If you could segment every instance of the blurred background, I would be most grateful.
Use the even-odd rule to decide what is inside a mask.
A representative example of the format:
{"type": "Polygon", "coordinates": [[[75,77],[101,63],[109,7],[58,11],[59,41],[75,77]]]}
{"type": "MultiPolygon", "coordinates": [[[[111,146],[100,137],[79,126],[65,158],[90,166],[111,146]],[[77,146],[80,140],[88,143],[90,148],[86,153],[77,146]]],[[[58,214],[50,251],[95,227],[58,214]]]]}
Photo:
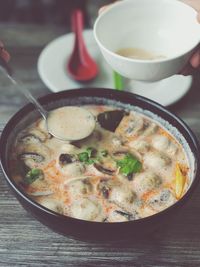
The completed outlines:
{"type": "Polygon", "coordinates": [[[92,24],[98,13],[98,9],[103,5],[110,3],[115,1],[107,0],[0,0],[0,22],[22,23],[37,24],[53,24],[62,25],[69,29],[70,15],[71,11],[75,8],[80,8],[84,12],[85,18],[85,26],[89,28],[92,24]]]}

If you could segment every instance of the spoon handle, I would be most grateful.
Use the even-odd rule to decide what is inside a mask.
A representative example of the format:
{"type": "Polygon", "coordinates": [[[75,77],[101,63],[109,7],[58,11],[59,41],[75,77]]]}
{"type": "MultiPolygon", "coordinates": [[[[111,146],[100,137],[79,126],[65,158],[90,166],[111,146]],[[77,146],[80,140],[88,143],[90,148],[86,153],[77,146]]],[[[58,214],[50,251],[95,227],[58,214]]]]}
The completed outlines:
{"type": "Polygon", "coordinates": [[[0,58],[0,68],[2,71],[8,78],[12,83],[18,90],[19,91],[34,105],[46,121],[48,113],[40,104],[27,89],[24,88],[24,85],[16,81],[11,75],[11,70],[7,62],[0,58]]]}
{"type": "Polygon", "coordinates": [[[82,33],[83,31],[83,14],[81,10],[79,9],[75,9],[72,14],[71,21],[72,29],[75,34],[75,44],[74,48],[78,49],[79,51],[80,56],[82,57],[82,54],[87,52],[86,51],[85,46],[82,33]]]}

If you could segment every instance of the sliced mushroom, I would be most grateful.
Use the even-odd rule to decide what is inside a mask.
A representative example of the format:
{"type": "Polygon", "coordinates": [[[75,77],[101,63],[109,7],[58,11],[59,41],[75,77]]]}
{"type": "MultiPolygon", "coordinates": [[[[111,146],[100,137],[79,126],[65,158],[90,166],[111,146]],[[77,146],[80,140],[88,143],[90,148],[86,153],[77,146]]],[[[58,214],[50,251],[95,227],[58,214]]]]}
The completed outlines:
{"type": "Polygon", "coordinates": [[[94,163],[94,167],[100,172],[107,175],[114,175],[114,174],[116,171],[116,169],[109,169],[98,163],[94,163]]]}
{"type": "Polygon", "coordinates": [[[29,144],[25,146],[21,146],[17,148],[17,153],[18,157],[27,167],[31,169],[33,168],[37,168],[44,164],[50,159],[51,151],[47,146],[41,143],[36,143],[32,144],[29,144]]]}
{"type": "Polygon", "coordinates": [[[67,164],[75,162],[77,159],[75,155],[71,154],[70,154],[64,153],[66,154],[61,154],[59,157],[59,163],[62,167],[63,166],[67,164]]]}
{"type": "Polygon", "coordinates": [[[26,189],[26,193],[31,196],[39,197],[40,196],[46,196],[54,194],[52,193],[54,192],[50,189],[49,184],[46,180],[42,179],[39,179],[37,180],[31,184],[27,186],[28,185],[25,185],[26,189]]]}
{"type": "Polygon", "coordinates": [[[129,213],[126,213],[120,210],[111,210],[108,215],[107,220],[109,222],[125,222],[130,220],[131,215],[131,213],[129,218],[129,213]]]}
{"type": "Polygon", "coordinates": [[[134,213],[130,213],[125,211],[117,210],[115,210],[115,213],[119,214],[119,215],[124,217],[129,221],[134,220],[139,218],[138,213],[135,211],[134,213]]]}
{"type": "Polygon", "coordinates": [[[30,133],[28,133],[24,135],[19,139],[19,142],[21,142],[25,144],[36,143],[41,142],[40,138],[39,138],[36,136],[30,133]]]}
{"type": "Polygon", "coordinates": [[[45,133],[41,131],[38,129],[32,129],[30,130],[29,128],[29,130],[22,134],[20,138],[19,137],[19,142],[24,142],[22,143],[28,144],[40,142],[45,142],[48,137],[48,133],[45,133]]]}
{"type": "Polygon", "coordinates": [[[36,153],[30,152],[26,152],[28,153],[24,153],[19,156],[19,159],[24,163],[26,167],[30,168],[30,169],[38,167],[38,165],[39,165],[44,162],[45,159],[43,155],[40,155],[36,153]]]}
{"type": "Polygon", "coordinates": [[[121,150],[123,149],[119,150],[113,151],[113,153],[112,153],[115,158],[120,159],[124,157],[124,154],[125,156],[128,152],[128,150],[126,149],[121,150]]]}
{"type": "Polygon", "coordinates": [[[115,132],[116,129],[125,115],[128,113],[123,110],[111,110],[113,111],[108,111],[98,114],[97,119],[97,120],[101,126],[103,128],[109,131],[114,132],[115,132]]]}
{"type": "Polygon", "coordinates": [[[109,199],[109,195],[112,187],[117,184],[116,183],[116,182],[112,180],[108,179],[101,179],[99,182],[98,187],[97,185],[97,189],[102,195],[105,199],[109,199]]]}

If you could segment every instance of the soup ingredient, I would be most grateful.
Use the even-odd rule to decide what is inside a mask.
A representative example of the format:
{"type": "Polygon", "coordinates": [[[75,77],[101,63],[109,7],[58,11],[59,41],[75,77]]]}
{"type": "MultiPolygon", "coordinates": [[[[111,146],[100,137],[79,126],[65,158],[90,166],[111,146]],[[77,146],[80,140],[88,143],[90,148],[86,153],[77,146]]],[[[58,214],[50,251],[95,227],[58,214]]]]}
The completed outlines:
{"type": "Polygon", "coordinates": [[[80,161],[86,164],[92,164],[96,162],[97,160],[98,159],[93,157],[96,155],[96,149],[92,148],[93,147],[89,147],[85,150],[87,151],[81,152],[83,153],[78,154],[78,157],[80,161]]]}
{"type": "Polygon", "coordinates": [[[126,154],[124,158],[120,160],[117,161],[117,166],[120,167],[120,173],[121,173],[126,176],[128,176],[134,173],[140,172],[142,168],[142,165],[140,161],[136,159],[133,155],[128,153],[129,154],[126,154]]]}
{"type": "Polygon", "coordinates": [[[80,140],[85,138],[89,136],[93,131],[95,127],[95,120],[93,115],[87,110],[83,108],[72,106],[68,106],[66,107],[62,107],[54,110],[50,112],[48,118],[47,123],[49,132],[53,134],[52,135],[57,137],[58,139],[69,140],[73,141],[74,140],[80,140]]]}
{"type": "Polygon", "coordinates": [[[128,113],[122,110],[113,110],[111,111],[107,111],[103,113],[100,113],[97,117],[97,119],[100,125],[105,129],[112,132],[115,132],[116,129],[124,116],[128,113]]]}
{"type": "Polygon", "coordinates": [[[59,163],[62,167],[63,166],[67,164],[72,163],[76,161],[76,157],[74,155],[65,153],[66,154],[61,154],[59,157],[59,163]]]}
{"type": "Polygon", "coordinates": [[[110,168],[111,169],[109,169],[105,167],[100,164],[95,163],[94,166],[98,171],[104,174],[111,175],[113,175],[114,174],[116,170],[114,168],[114,170],[110,168]]]}
{"type": "Polygon", "coordinates": [[[129,221],[133,219],[133,215],[130,213],[125,212],[120,210],[115,210],[116,213],[122,216],[123,216],[129,221]]]}
{"type": "Polygon", "coordinates": [[[40,179],[44,177],[44,175],[41,169],[40,169],[34,168],[36,169],[31,169],[26,175],[24,180],[26,184],[31,184],[38,179],[40,179]]]}
{"type": "Polygon", "coordinates": [[[144,49],[138,48],[133,48],[129,47],[131,48],[123,48],[117,51],[116,53],[119,55],[130,58],[134,59],[149,60],[153,60],[166,58],[164,56],[150,52],[144,49]]]}
{"type": "Polygon", "coordinates": [[[24,162],[25,165],[29,168],[36,168],[38,164],[42,163],[45,159],[44,156],[33,152],[27,152],[20,155],[20,160],[24,162]]]}
{"type": "Polygon", "coordinates": [[[181,199],[180,198],[182,195],[186,180],[186,178],[183,174],[179,165],[178,163],[176,166],[175,174],[176,180],[176,185],[175,190],[177,199],[181,199]]]}

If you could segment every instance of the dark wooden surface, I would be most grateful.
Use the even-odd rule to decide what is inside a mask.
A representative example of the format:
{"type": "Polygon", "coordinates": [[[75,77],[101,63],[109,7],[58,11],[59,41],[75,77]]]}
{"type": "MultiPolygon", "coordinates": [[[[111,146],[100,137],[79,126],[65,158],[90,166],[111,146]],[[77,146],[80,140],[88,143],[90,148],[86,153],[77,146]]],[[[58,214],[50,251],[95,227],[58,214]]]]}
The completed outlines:
{"type": "MultiPolygon", "coordinates": [[[[161,229],[144,239],[135,240],[133,235],[132,242],[102,243],[87,243],[70,239],[57,234],[48,229],[36,220],[23,209],[10,191],[6,183],[0,169],[0,267],[21,266],[53,266],[57,267],[64,266],[136,266],[155,267],[173,266],[175,267],[182,266],[189,267],[196,266],[200,266],[200,185],[191,199],[187,204],[182,212],[176,215],[174,219],[169,222],[168,227],[164,226],[161,229]]],[[[41,27],[32,25],[26,26],[19,26],[4,24],[0,24],[0,39],[3,39],[12,55],[11,63],[15,71],[16,77],[24,82],[29,89],[37,96],[43,95],[49,92],[38,76],[36,65],[38,56],[45,44],[56,37],[64,33],[64,29],[53,27],[41,27]]],[[[200,138],[200,74],[196,72],[194,84],[192,88],[184,99],[170,109],[177,114],[192,128],[196,135],[200,138]]],[[[27,101],[0,75],[0,130],[10,118],[27,101]]]]}

